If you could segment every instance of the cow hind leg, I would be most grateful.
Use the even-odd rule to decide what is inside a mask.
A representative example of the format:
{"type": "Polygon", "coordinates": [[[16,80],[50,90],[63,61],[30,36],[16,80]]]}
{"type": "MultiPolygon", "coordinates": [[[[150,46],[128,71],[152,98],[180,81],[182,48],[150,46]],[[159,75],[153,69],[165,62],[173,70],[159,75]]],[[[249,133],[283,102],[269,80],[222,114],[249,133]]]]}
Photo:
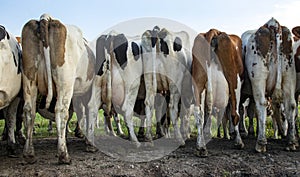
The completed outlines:
{"type": "Polygon", "coordinates": [[[266,147],[267,141],[265,133],[266,127],[266,118],[267,114],[266,110],[267,106],[267,100],[265,99],[264,92],[262,92],[259,96],[257,93],[257,96],[255,98],[256,107],[258,123],[258,134],[257,141],[255,149],[258,152],[266,152],[266,147]]]}
{"type": "Polygon", "coordinates": [[[16,115],[17,109],[19,102],[19,98],[15,98],[5,110],[4,112],[6,113],[6,119],[8,127],[7,126],[8,134],[7,145],[8,155],[11,157],[16,157],[17,153],[16,150],[17,150],[16,146],[16,142],[15,137],[14,128],[16,124],[16,115]]]}
{"type": "MultiPolygon", "coordinates": [[[[171,93],[170,97],[170,101],[169,105],[170,109],[170,116],[173,124],[175,136],[176,139],[182,146],[185,145],[185,142],[182,137],[179,126],[178,125],[178,105],[180,97],[180,96],[178,92],[176,92],[173,94],[171,93]]],[[[169,89],[172,90],[172,89],[173,88],[169,89]]]]}
{"type": "Polygon", "coordinates": [[[71,96],[73,93],[74,92],[70,93],[62,93],[58,94],[57,101],[55,108],[55,118],[57,129],[58,142],[57,146],[58,150],[58,163],[61,164],[69,164],[71,163],[71,159],[68,153],[66,142],[66,127],[69,116],[69,108],[71,100],[71,96]],[[66,95],[64,97],[60,96],[62,95],[66,95]]]}
{"type": "Polygon", "coordinates": [[[26,120],[25,125],[27,139],[26,140],[23,152],[23,156],[26,162],[30,164],[35,163],[36,161],[34,149],[32,139],[34,123],[35,118],[36,114],[36,106],[37,88],[35,85],[37,84],[32,81],[30,81],[25,77],[23,77],[23,88],[25,88],[23,94],[24,92],[24,101],[25,101],[23,109],[23,113],[26,120]]]}
{"type": "Polygon", "coordinates": [[[203,111],[200,110],[200,107],[195,105],[194,110],[194,114],[197,128],[198,134],[196,147],[197,151],[196,150],[196,155],[200,157],[206,157],[208,156],[208,152],[206,146],[203,131],[204,119],[203,115],[203,111]]]}

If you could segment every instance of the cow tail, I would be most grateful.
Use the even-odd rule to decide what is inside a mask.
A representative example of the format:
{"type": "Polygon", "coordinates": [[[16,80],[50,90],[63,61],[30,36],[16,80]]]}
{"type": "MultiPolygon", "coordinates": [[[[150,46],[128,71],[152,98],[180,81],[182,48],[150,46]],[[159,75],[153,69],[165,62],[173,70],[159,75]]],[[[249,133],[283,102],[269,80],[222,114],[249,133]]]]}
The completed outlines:
{"type": "Polygon", "coordinates": [[[280,29],[279,34],[280,35],[276,35],[275,38],[276,41],[275,42],[276,57],[278,62],[277,71],[277,76],[275,88],[274,93],[274,101],[281,102],[282,102],[282,91],[281,87],[282,83],[282,64],[283,58],[281,54],[280,55],[281,51],[282,39],[282,33],[280,29]]]}
{"type": "Polygon", "coordinates": [[[46,99],[46,109],[48,109],[50,105],[53,95],[53,90],[52,85],[53,87],[52,79],[51,66],[50,55],[49,36],[49,20],[51,20],[49,16],[45,15],[42,15],[40,19],[40,28],[41,38],[43,45],[43,49],[45,60],[47,77],[47,81],[48,91],[46,99]]]}
{"type": "Polygon", "coordinates": [[[212,84],[211,77],[212,79],[211,73],[212,75],[211,66],[212,65],[208,66],[208,63],[206,63],[207,73],[207,91],[205,99],[206,99],[205,101],[207,106],[207,110],[209,114],[212,113],[213,101],[213,97],[212,84]]]}

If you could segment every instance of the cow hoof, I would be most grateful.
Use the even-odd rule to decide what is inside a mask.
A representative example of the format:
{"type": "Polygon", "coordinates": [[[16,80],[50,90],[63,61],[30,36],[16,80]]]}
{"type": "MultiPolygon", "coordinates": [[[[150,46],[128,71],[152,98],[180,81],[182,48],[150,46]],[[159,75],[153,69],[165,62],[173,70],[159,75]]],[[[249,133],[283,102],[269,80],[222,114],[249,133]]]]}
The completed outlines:
{"type": "Polygon", "coordinates": [[[109,134],[109,136],[116,137],[117,136],[114,131],[111,131],[109,134]]]}
{"type": "Polygon", "coordinates": [[[299,147],[299,142],[297,141],[296,140],[295,145],[296,148],[299,147]]]}
{"type": "Polygon", "coordinates": [[[87,145],[86,146],[86,151],[92,153],[94,153],[98,151],[98,150],[99,149],[94,146],[89,144],[87,145]]]}
{"type": "Polygon", "coordinates": [[[266,144],[262,144],[256,143],[256,147],[255,148],[256,152],[261,153],[262,152],[266,152],[266,144]]]}
{"type": "Polygon", "coordinates": [[[75,131],[75,137],[80,138],[80,139],[84,138],[84,133],[83,135],[82,131],[75,131]]]}
{"type": "Polygon", "coordinates": [[[141,143],[137,141],[138,142],[133,142],[134,146],[137,148],[139,148],[141,145],[141,143]]]}
{"type": "Polygon", "coordinates": [[[240,132],[241,139],[242,138],[246,138],[248,135],[248,133],[246,132],[240,132]]]}
{"type": "Polygon", "coordinates": [[[289,145],[284,149],[287,151],[296,151],[296,145],[295,144],[291,144],[289,145]]]}
{"type": "Polygon", "coordinates": [[[185,142],[182,138],[181,140],[178,140],[179,145],[180,147],[184,147],[185,146],[185,142]]]}
{"type": "Polygon", "coordinates": [[[208,156],[208,152],[206,148],[204,147],[200,148],[197,148],[196,152],[196,156],[203,158],[207,157],[208,156]]]}
{"type": "Polygon", "coordinates": [[[153,141],[148,141],[150,142],[145,142],[145,147],[154,147],[154,145],[153,141]]]}
{"type": "Polygon", "coordinates": [[[65,155],[66,154],[61,154],[63,155],[60,155],[58,160],[58,164],[63,164],[70,165],[71,163],[71,158],[70,157],[65,155]]]}
{"type": "Polygon", "coordinates": [[[244,143],[237,143],[233,146],[236,146],[234,147],[240,150],[244,148],[244,143]]]}
{"type": "Polygon", "coordinates": [[[26,142],[26,139],[24,135],[22,133],[21,135],[17,135],[17,140],[20,144],[24,146],[26,142]]]}
{"type": "Polygon", "coordinates": [[[34,155],[23,155],[23,157],[26,163],[30,164],[34,164],[37,160],[34,155]]]}

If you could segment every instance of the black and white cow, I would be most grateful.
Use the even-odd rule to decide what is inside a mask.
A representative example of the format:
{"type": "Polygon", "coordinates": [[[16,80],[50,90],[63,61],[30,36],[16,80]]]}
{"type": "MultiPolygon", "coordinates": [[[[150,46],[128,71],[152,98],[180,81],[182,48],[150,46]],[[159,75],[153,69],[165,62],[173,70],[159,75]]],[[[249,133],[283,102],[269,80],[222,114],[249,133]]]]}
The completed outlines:
{"type": "Polygon", "coordinates": [[[152,140],[151,133],[151,120],[154,107],[156,93],[168,92],[170,97],[170,101],[168,105],[171,119],[173,124],[176,139],[182,144],[185,144],[179,129],[178,122],[178,104],[181,99],[183,107],[180,112],[182,117],[184,117],[188,111],[187,107],[189,107],[191,103],[188,95],[182,96],[185,94],[191,94],[191,76],[190,72],[191,64],[191,58],[189,36],[185,31],[177,32],[172,32],[164,28],[160,29],[159,27],[155,26],[152,30],[148,30],[143,33],[141,45],[142,45],[143,57],[144,75],[146,91],[145,105],[146,119],[146,127],[147,125],[146,135],[147,139],[152,140]]]}
{"type": "Polygon", "coordinates": [[[133,122],[132,119],[134,111],[134,107],[137,97],[140,85],[141,77],[143,73],[143,67],[141,58],[140,37],[128,37],[123,34],[112,31],[106,35],[102,35],[97,39],[96,50],[97,67],[96,71],[98,71],[96,79],[96,83],[102,88],[98,94],[101,101],[100,105],[108,116],[111,117],[113,113],[113,108],[118,113],[124,116],[127,125],[129,129],[130,140],[139,148],[140,144],[134,132],[133,122]]]}
{"type": "Polygon", "coordinates": [[[31,20],[26,23],[22,29],[23,69],[23,90],[25,103],[24,106],[24,115],[26,119],[27,138],[23,154],[26,161],[32,163],[36,162],[32,140],[33,127],[36,111],[36,105],[37,91],[42,95],[47,96],[46,101],[46,108],[48,108],[54,96],[57,100],[55,107],[55,118],[58,136],[58,159],[59,163],[69,164],[71,160],[68,153],[65,136],[66,123],[69,118],[69,109],[72,97],[73,101],[74,109],[79,116],[88,118],[87,132],[86,136],[89,142],[93,144],[93,139],[94,135],[92,133],[95,128],[91,125],[94,123],[98,113],[98,108],[94,105],[96,97],[92,95],[95,91],[93,88],[95,73],[95,57],[84,38],[80,29],[75,26],[65,25],[58,20],[54,19],[47,14],[43,14],[39,20],[31,20]]]}
{"type": "Polygon", "coordinates": [[[0,78],[0,109],[3,110],[3,115],[6,119],[6,123],[8,126],[8,136],[7,140],[8,144],[8,155],[15,155],[15,144],[16,144],[14,132],[14,128],[16,124],[16,114],[18,106],[19,100],[17,96],[19,94],[21,87],[21,65],[20,61],[22,56],[21,49],[15,37],[6,30],[5,27],[0,25],[0,73],[1,71],[0,78]]]}

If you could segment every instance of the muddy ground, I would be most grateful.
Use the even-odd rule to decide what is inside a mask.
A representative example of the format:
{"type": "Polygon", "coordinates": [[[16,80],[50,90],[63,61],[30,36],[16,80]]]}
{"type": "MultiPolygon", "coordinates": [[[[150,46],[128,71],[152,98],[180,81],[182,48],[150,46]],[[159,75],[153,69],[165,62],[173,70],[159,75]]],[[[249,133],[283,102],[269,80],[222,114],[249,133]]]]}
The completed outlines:
{"type": "Polygon", "coordinates": [[[73,137],[68,137],[68,144],[69,152],[72,158],[72,165],[58,165],[56,154],[56,138],[34,139],[35,150],[38,161],[34,164],[26,164],[22,157],[16,158],[10,158],[6,156],[5,142],[0,142],[0,156],[1,160],[0,167],[0,176],[123,176],[179,176],[177,177],[186,176],[300,176],[300,151],[291,152],[284,151],[284,141],[268,139],[267,153],[263,153],[259,154],[254,151],[255,139],[244,139],[245,147],[244,151],[235,149],[232,141],[223,139],[212,139],[207,145],[210,155],[206,158],[200,158],[195,156],[195,150],[196,138],[194,137],[186,141],[186,146],[179,148],[165,157],[148,162],[133,162],[123,161],[109,156],[100,151],[93,153],[86,152],[84,140],[73,137]]]}

